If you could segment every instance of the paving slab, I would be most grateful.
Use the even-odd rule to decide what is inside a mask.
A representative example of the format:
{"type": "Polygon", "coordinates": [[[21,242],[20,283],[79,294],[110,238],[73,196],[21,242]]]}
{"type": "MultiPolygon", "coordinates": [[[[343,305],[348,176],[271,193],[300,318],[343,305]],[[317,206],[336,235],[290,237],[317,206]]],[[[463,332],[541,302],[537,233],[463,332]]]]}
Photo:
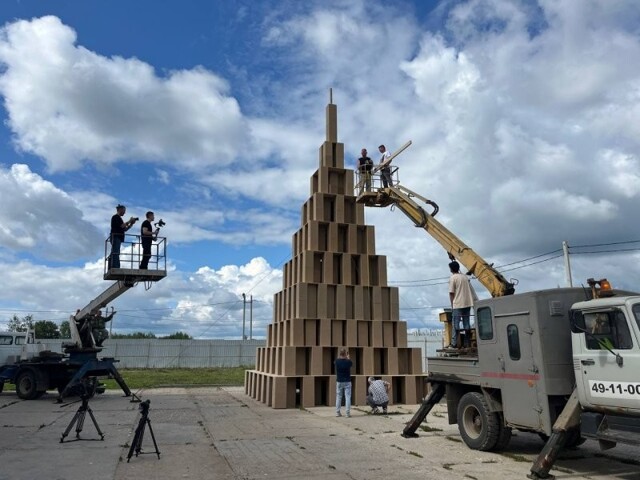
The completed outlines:
{"type": "MultiPolygon", "coordinates": [[[[224,388],[166,388],[138,392],[142,398],[151,400],[149,418],[161,454],[158,460],[149,430],[145,432],[141,455],[127,460],[135,429],[139,423],[138,405],[115,391],[109,391],[90,400],[89,404],[105,437],[101,441],[88,415],[78,441],[60,443],[60,437],[81,404],[61,406],[52,394],[33,401],[21,401],[11,392],[0,393],[0,480],[15,480],[40,478],[72,480],[101,479],[109,480],[152,479],[288,479],[371,480],[396,478],[411,479],[524,479],[543,444],[537,435],[516,431],[506,453],[493,453],[470,450],[462,442],[456,426],[447,424],[445,404],[437,404],[419,431],[419,438],[405,439],[399,434],[418,406],[390,406],[389,415],[370,415],[367,407],[353,406],[351,418],[335,417],[334,407],[317,407],[305,409],[274,410],[246,396],[241,387],[224,388]]],[[[618,479],[640,480],[640,451],[624,445],[602,453],[595,442],[588,441],[579,448],[563,452],[554,470],[557,479],[586,480],[618,479]]],[[[66,440],[76,439],[74,428],[66,440]]]]}

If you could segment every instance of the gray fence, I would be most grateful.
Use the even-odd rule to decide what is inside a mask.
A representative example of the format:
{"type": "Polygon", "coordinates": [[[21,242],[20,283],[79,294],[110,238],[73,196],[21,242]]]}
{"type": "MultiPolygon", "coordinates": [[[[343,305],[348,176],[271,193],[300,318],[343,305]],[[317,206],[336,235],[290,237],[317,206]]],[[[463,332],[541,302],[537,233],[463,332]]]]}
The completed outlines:
{"type": "MultiPolygon", "coordinates": [[[[254,366],[256,359],[256,348],[265,345],[265,340],[177,340],[155,339],[111,339],[106,342],[100,357],[114,357],[119,360],[118,368],[192,368],[254,366]]],[[[70,340],[43,340],[46,349],[62,352],[62,343],[70,340]]]]}
{"type": "MultiPolygon", "coordinates": [[[[110,339],[105,343],[105,347],[99,356],[106,357],[113,357],[119,360],[118,368],[197,368],[220,367],[254,366],[256,361],[256,348],[266,345],[266,340],[177,340],[155,339],[110,339]]],[[[422,348],[423,372],[427,371],[427,357],[435,355],[436,351],[442,344],[442,336],[431,333],[424,335],[409,334],[408,339],[408,347],[422,348]]],[[[41,340],[47,350],[62,352],[62,343],[69,340],[41,340]]]]}

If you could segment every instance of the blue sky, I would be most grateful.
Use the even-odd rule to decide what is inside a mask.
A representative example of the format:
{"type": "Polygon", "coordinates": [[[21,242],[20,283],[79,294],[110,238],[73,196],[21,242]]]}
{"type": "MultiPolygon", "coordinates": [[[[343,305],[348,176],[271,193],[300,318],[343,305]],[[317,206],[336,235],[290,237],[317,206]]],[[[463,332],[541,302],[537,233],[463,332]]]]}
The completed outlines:
{"type": "MultiPolygon", "coordinates": [[[[147,292],[140,286],[113,303],[119,314],[113,329],[154,331],[160,335],[181,329],[200,337],[239,337],[242,314],[241,293],[254,295],[255,334],[261,337],[271,319],[273,294],[282,287],[282,264],[291,257],[291,236],[300,225],[300,208],[309,195],[309,179],[317,167],[317,150],[324,139],[324,109],[331,86],[339,114],[339,140],[345,143],[346,165],[351,166],[363,145],[371,152],[382,142],[393,150],[411,139],[414,145],[398,159],[401,183],[440,204],[440,220],[481,254],[520,281],[519,291],[565,285],[565,270],[557,252],[563,240],[570,242],[575,283],[592,276],[609,277],[615,285],[638,289],[638,242],[640,234],[636,219],[640,185],[638,126],[640,67],[629,61],[640,53],[640,7],[633,1],[525,1],[483,0],[427,2],[327,1],[321,2],[251,1],[5,1],[0,12],[0,94],[3,104],[0,132],[0,264],[5,272],[0,300],[0,323],[15,313],[59,322],[109,285],[101,279],[101,254],[114,206],[121,201],[136,217],[151,209],[168,223],[163,232],[169,240],[170,275],[147,292]]],[[[416,329],[436,326],[438,309],[446,304],[446,257],[434,241],[411,225],[398,211],[367,211],[367,223],[375,225],[377,252],[388,256],[388,279],[400,287],[401,317],[416,329]]]]}

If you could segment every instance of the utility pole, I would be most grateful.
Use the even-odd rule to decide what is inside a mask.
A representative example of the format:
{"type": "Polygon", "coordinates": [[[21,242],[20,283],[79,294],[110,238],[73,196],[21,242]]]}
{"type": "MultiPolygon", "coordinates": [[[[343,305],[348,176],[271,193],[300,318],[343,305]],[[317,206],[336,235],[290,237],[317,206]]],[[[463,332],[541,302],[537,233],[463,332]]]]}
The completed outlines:
{"type": "Polygon", "coordinates": [[[250,324],[249,335],[249,339],[252,340],[252,333],[253,313],[253,303],[252,294],[250,297],[250,324]]]}
{"type": "Polygon", "coordinates": [[[243,307],[242,326],[242,340],[246,340],[245,330],[246,310],[246,297],[245,293],[242,293],[243,303],[243,307]]]}
{"type": "Polygon", "coordinates": [[[569,247],[567,241],[563,241],[562,244],[564,258],[565,268],[566,282],[568,287],[573,287],[572,282],[572,277],[570,263],[569,254],[569,250],[568,252],[569,247]]]}

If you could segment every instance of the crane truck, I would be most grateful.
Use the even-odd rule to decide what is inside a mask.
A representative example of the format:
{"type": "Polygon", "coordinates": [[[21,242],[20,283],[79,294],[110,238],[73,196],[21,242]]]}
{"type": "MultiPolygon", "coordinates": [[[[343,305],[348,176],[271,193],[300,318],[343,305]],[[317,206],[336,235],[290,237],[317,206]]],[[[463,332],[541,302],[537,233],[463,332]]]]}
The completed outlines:
{"type": "Polygon", "coordinates": [[[529,478],[546,478],[562,447],[580,444],[585,437],[597,440],[602,449],[612,448],[617,443],[640,445],[640,381],[637,373],[640,369],[640,293],[613,290],[605,279],[588,279],[589,288],[558,288],[515,294],[514,282],[510,281],[434,218],[440,208],[433,202],[394,181],[394,185],[359,194],[356,201],[370,207],[395,206],[442,245],[452,258],[456,259],[487,288],[492,297],[475,302],[474,347],[455,354],[443,350],[439,356],[428,358],[427,380],[431,391],[401,435],[411,438],[433,407],[445,396],[450,424],[457,424],[462,439],[469,448],[485,451],[499,451],[507,448],[513,429],[537,433],[548,441],[530,470],[529,478]]]}
{"type": "Polygon", "coordinates": [[[107,254],[107,242],[105,242],[104,280],[115,280],[109,287],[69,318],[71,341],[63,344],[64,354],[43,349],[41,344],[37,343],[32,332],[22,333],[10,332],[0,334],[0,341],[6,343],[6,348],[0,348],[0,393],[5,382],[15,384],[16,392],[19,397],[26,400],[39,399],[48,389],[58,389],[58,402],[65,397],[80,392],[85,379],[93,377],[107,377],[115,379],[127,397],[131,395],[131,391],[115,366],[116,359],[109,357],[98,358],[98,353],[102,351],[102,339],[96,339],[97,333],[104,328],[104,321],[109,319],[101,316],[101,309],[140,282],[150,283],[159,281],[166,276],[166,238],[156,237],[154,260],[146,270],[132,268],[140,263],[140,236],[127,235],[132,247],[121,255],[127,255],[128,261],[123,262],[128,268],[111,268],[107,254]],[[101,329],[95,327],[102,322],[101,329]]]}

